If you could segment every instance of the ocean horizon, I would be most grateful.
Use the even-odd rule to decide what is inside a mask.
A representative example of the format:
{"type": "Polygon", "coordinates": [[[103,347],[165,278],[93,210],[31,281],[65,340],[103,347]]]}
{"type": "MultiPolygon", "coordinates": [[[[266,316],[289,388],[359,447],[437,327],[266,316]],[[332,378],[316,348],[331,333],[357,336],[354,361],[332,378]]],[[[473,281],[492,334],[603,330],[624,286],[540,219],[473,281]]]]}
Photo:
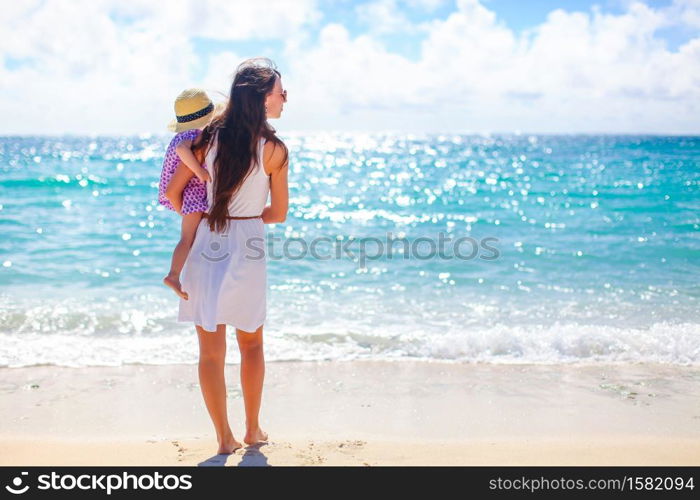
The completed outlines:
{"type": "MultiPolygon", "coordinates": [[[[267,361],[371,359],[495,363],[652,363],[700,365],[700,135],[337,133],[279,133],[290,149],[289,210],[286,222],[267,226],[268,286],[265,355],[267,361]]],[[[197,338],[192,324],[176,322],[178,298],[161,283],[180,232],[180,217],[157,203],[158,180],[168,135],[143,134],[132,136],[0,136],[0,222],[4,235],[0,244],[0,367],[45,365],[76,366],[197,363],[197,338]]],[[[229,361],[239,356],[229,345],[229,361]]]]}

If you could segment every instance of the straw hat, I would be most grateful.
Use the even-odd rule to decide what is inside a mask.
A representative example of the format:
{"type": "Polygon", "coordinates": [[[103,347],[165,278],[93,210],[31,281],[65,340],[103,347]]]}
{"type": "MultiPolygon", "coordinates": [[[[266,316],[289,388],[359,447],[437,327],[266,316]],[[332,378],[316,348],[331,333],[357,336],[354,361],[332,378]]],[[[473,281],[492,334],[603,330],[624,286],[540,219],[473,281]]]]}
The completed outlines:
{"type": "Polygon", "coordinates": [[[213,103],[204,90],[197,88],[191,88],[185,90],[178,95],[175,101],[174,108],[177,119],[169,123],[168,128],[169,130],[177,133],[197,128],[202,128],[209,123],[215,108],[213,103]]]}

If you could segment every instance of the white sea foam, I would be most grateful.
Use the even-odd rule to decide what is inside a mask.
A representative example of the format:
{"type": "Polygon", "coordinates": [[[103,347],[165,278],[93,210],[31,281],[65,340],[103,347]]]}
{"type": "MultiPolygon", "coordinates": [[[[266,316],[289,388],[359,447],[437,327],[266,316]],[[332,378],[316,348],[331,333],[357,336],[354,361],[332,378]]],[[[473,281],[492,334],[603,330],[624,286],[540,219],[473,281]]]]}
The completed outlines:
{"type": "MultiPolygon", "coordinates": [[[[693,323],[678,324],[658,323],[644,329],[631,329],[571,324],[558,324],[547,326],[512,326],[498,325],[483,329],[446,329],[439,327],[412,329],[407,325],[393,324],[368,326],[359,323],[349,330],[343,326],[327,323],[305,328],[280,328],[270,324],[265,330],[266,361],[296,361],[369,359],[384,360],[424,360],[504,364],[523,363],[548,364],[585,363],[635,363],[646,362],[683,365],[700,365],[700,325],[693,323]]],[[[151,332],[139,335],[122,335],[118,333],[95,335],[31,332],[27,331],[21,334],[0,333],[0,366],[13,367],[40,365],[83,366],[108,366],[126,364],[159,364],[196,363],[198,354],[197,339],[192,325],[183,325],[178,333],[151,332]]],[[[229,347],[227,362],[239,362],[237,349],[229,347]]],[[[229,326],[228,335],[233,336],[233,328],[229,326]]]]}

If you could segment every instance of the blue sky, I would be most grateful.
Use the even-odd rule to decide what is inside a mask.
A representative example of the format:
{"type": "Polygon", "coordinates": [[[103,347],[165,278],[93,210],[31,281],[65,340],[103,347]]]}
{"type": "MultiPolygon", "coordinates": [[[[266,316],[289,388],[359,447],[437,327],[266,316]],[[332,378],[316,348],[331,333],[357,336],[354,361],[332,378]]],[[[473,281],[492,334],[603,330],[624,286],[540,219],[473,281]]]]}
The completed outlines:
{"type": "Polygon", "coordinates": [[[4,4],[3,45],[0,50],[0,110],[19,119],[0,123],[0,133],[103,133],[160,132],[172,116],[172,100],[183,87],[200,86],[217,95],[226,94],[235,66],[248,56],[268,56],[278,64],[291,97],[279,126],[291,130],[339,130],[595,132],[700,133],[700,0],[601,0],[597,2],[538,0],[172,0],[166,4],[142,0],[28,0],[4,4]]]}

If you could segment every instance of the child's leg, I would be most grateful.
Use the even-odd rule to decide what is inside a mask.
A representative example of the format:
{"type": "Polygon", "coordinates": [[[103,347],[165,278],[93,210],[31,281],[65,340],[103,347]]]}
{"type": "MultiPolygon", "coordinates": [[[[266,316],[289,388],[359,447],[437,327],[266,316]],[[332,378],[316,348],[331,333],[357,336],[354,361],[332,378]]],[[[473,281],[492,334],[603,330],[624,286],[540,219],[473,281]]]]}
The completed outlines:
{"type": "Polygon", "coordinates": [[[182,291],[179,277],[195,237],[198,226],[202,216],[202,212],[195,212],[182,216],[181,237],[173,253],[170,272],[163,280],[164,284],[170,287],[181,297],[186,300],[188,299],[187,293],[182,291]]]}
{"type": "Polygon", "coordinates": [[[177,166],[166,188],[165,196],[172,204],[178,213],[180,213],[182,209],[183,192],[186,186],[194,176],[194,174],[185,164],[180,161],[177,166]]]}

